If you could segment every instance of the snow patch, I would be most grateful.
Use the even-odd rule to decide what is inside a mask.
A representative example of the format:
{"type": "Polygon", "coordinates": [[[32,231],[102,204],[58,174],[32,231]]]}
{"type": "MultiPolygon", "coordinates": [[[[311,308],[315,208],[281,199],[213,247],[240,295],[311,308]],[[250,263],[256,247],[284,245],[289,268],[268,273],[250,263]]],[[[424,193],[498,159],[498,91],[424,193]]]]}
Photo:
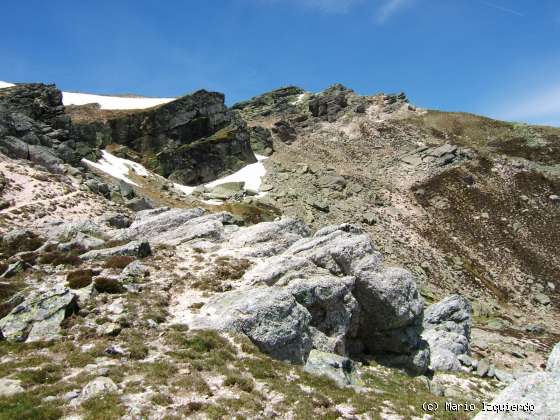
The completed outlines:
{"type": "Polygon", "coordinates": [[[306,93],[303,93],[298,95],[297,99],[291,102],[291,105],[297,105],[302,103],[306,95],[306,93]]]}
{"type": "MultiPolygon", "coordinates": [[[[255,155],[257,159],[257,162],[252,164],[247,165],[238,171],[232,174],[203,185],[207,188],[211,188],[225,183],[234,182],[245,182],[245,189],[247,189],[259,192],[262,181],[262,177],[267,173],[263,163],[268,157],[260,155],[255,155]]],[[[175,188],[188,195],[192,194],[196,187],[197,186],[187,186],[179,184],[174,184],[175,188]]],[[[208,200],[206,204],[221,204],[222,202],[218,200],[208,200]]],[[[265,193],[260,193],[259,198],[267,194],[265,193]]]]}
{"type": "MultiPolygon", "coordinates": [[[[149,108],[164,104],[176,100],[176,98],[157,98],[135,97],[130,97],[108,96],[83,93],[62,92],[63,98],[63,103],[65,106],[72,105],[82,105],[94,103],[98,103],[101,107],[101,109],[114,110],[120,110],[143,109],[149,108]]],[[[6,82],[0,81],[0,89],[15,86],[14,84],[6,82]]]]}
{"type": "Polygon", "coordinates": [[[81,160],[88,165],[101,171],[115,178],[123,181],[135,186],[139,185],[128,178],[129,171],[131,170],[138,175],[143,176],[148,176],[149,174],[148,170],[142,165],[133,161],[117,157],[104,150],[102,152],[102,158],[97,162],[93,162],[86,159],[81,160]]]}
{"type": "Polygon", "coordinates": [[[255,155],[257,159],[257,163],[249,164],[238,171],[232,174],[206,184],[206,187],[211,188],[224,183],[235,182],[245,182],[245,189],[251,189],[249,190],[259,191],[262,181],[262,177],[266,174],[266,170],[262,162],[268,158],[265,156],[259,155],[255,155]]]}
{"type": "Polygon", "coordinates": [[[155,98],[133,97],[127,97],[107,96],[81,93],[63,92],[63,103],[65,106],[72,105],[83,105],[93,103],[100,103],[101,109],[114,110],[145,109],[153,107],[173,101],[177,98],[155,98]]]}

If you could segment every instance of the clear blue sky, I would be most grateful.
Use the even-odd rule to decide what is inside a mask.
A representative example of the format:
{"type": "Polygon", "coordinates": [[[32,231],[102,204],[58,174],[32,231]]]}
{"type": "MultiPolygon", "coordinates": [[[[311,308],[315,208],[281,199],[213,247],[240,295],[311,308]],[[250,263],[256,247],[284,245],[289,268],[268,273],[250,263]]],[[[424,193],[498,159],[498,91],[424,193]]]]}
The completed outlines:
{"type": "Polygon", "coordinates": [[[2,0],[0,7],[0,80],[15,82],[28,81],[56,82],[62,89],[98,93],[131,92],[153,96],[176,96],[201,88],[224,92],[229,104],[284,85],[293,84],[317,92],[336,82],[342,83],[362,94],[405,91],[413,103],[423,107],[474,112],[500,118],[560,125],[560,1],[554,0],[195,0],[82,0],[2,0]]]}

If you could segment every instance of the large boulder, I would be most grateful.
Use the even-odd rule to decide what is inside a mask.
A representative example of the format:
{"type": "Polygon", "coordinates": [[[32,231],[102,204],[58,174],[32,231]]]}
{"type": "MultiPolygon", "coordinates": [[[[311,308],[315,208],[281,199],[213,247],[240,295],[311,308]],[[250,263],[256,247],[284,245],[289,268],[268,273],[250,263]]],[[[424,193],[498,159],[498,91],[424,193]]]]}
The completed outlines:
{"type": "MultiPolygon", "coordinates": [[[[422,321],[423,303],[411,274],[406,270],[394,268],[382,269],[382,257],[375,249],[370,237],[358,226],[347,224],[324,227],[309,238],[307,227],[299,221],[287,218],[278,221],[263,223],[229,233],[228,252],[260,259],[256,266],[244,274],[241,280],[242,288],[213,298],[203,307],[195,325],[244,332],[265,352],[275,355],[276,336],[286,337],[286,323],[294,330],[281,342],[290,341],[289,360],[301,362],[311,348],[321,351],[345,356],[364,351],[380,356],[385,360],[419,373],[426,371],[430,351],[420,337],[422,321]],[[247,320],[270,318],[271,314],[288,313],[283,323],[273,322],[267,326],[267,339],[255,338],[255,332],[247,320]],[[305,321],[300,323],[292,322],[293,307],[305,321]],[[292,334],[298,337],[294,342],[292,334]]],[[[280,358],[286,358],[285,344],[281,344],[280,358]]]]}
{"type": "Polygon", "coordinates": [[[138,212],[130,226],[119,233],[116,238],[120,240],[128,239],[126,240],[153,238],[155,235],[174,230],[189,221],[205,214],[205,210],[200,208],[188,209],[171,209],[167,207],[160,207],[162,208],[151,209],[138,212]]]}
{"type": "Polygon", "coordinates": [[[424,313],[424,317],[422,338],[428,342],[431,354],[430,368],[434,370],[449,371],[456,371],[461,369],[461,363],[458,356],[470,354],[470,337],[472,322],[472,307],[469,301],[460,295],[452,295],[428,307],[424,313]]]}
{"type": "Polygon", "coordinates": [[[397,268],[389,268],[378,273],[360,276],[357,280],[355,294],[363,312],[360,318],[360,326],[359,335],[370,352],[377,353],[382,352],[407,353],[412,352],[418,345],[420,338],[421,324],[423,309],[423,302],[410,272],[397,268]]]}
{"type": "Polygon", "coordinates": [[[0,330],[4,338],[10,341],[42,341],[59,337],[60,325],[65,318],[77,310],[77,296],[67,288],[59,287],[45,291],[38,291],[33,293],[26,299],[12,310],[8,315],[0,320],[0,330]]]}
{"type": "Polygon", "coordinates": [[[243,333],[263,351],[279,359],[301,364],[305,361],[312,347],[309,329],[311,318],[309,314],[288,291],[280,288],[261,287],[256,289],[231,291],[215,296],[201,308],[200,314],[191,325],[191,328],[198,329],[210,328],[222,331],[227,331],[243,333]]]}

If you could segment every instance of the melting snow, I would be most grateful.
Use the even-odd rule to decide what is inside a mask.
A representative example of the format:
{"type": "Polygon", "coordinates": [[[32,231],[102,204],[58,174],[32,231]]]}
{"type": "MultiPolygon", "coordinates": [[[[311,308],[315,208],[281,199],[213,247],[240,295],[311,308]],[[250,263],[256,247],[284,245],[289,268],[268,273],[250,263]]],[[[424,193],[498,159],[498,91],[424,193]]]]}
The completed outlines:
{"type": "Polygon", "coordinates": [[[206,187],[211,188],[224,183],[233,182],[245,182],[245,189],[251,189],[249,190],[259,191],[261,184],[262,177],[266,174],[266,171],[263,162],[268,157],[259,155],[255,155],[258,161],[258,162],[246,166],[232,174],[206,184],[206,187]]]}
{"type": "Polygon", "coordinates": [[[133,97],[122,97],[98,95],[79,93],[63,92],[63,101],[64,105],[82,105],[92,103],[99,103],[102,109],[117,110],[140,109],[149,108],[170,102],[177,98],[155,98],[133,97]]]}
{"type": "MultiPolygon", "coordinates": [[[[81,93],[63,92],[63,105],[83,105],[93,103],[99,103],[102,109],[115,110],[144,109],[167,103],[177,99],[175,98],[159,98],[129,97],[107,96],[81,93]]],[[[14,84],[0,81],[0,89],[14,86],[14,84]]]]}
{"type": "MultiPolygon", "coordinates": [[[[117,157],[108,152],[103,150],[101,159],[97,162],[93,162],[86,159],[81,159],[84,163],[105,173],[113,177],[124,181],[132,185],[138,186],[139,185],[127,177],[130,170],[141,176],[149,176],[150,172],[142,165],[133,161],[117,157]]],[[[232,174],[203,185],[206,187],[211,188],[224,183],[233,182],[245,182],[245,189],[250,189],[259,193],[262,177],[267,173],[263,163],[268,157],[260,155],[255,155],[257,159],[256,163],[247,165],[238,171],[232,174]]],[[[175,188],[190,196],[197,186],[187,186],[174,183],[175,188]]],[[[206,204],[220,204],[223,202],[216,200],[206,200],[206,204]]],[[[267,193],[261,192],[258,196],[263,197],[267,193]]]]}
{"type": "MultiPolygon", "coordinates": [[[[266,171],[263,162],[268,157],[260,155],[255,155],[257,159],[257,162],[252,164],[247,165],[238,171],[232,174],[203,185],[208,188],[211,188],[221,184],[232,182],[245,182],[245,189],[253,190],[258,192],[260,189],[262,178],[266,173],[266,171]]],[[[187,186],[179,184],[174,184],[174,187],[188,195],[192,194],[196,187],[187,186]]],[[[206,204],[221,204],[222,202],[218,200],[207,200],[206,204]]],[[[259,196],[263,197],[267,193],[260,193],[259,196]]]]}
{"type": "Polygon", "coordinates": [[[104,150],[102,153],[102,158],[97,162],[92,162],[86,159],[82,159],[86,164],[104,172],[109,175],[133,185],[138,186],[138,185],[127,177],[130,170],[141,176],[148,176],[149,172],[140,164],[132,161],[115,156],[104,150]]]}

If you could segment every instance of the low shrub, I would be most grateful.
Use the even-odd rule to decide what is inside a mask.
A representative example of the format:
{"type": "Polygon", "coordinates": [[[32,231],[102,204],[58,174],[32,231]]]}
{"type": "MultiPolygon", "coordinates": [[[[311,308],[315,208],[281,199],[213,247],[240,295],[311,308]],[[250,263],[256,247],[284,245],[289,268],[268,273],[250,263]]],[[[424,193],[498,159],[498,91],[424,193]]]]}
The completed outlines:
{"type": "Polygon", "coordinates": [[[85,269],[81,270],[76,270],[71,272],[67,274],[67,278],[68,286],[72,289],[79,289],[87,286],[91,284],[94,273],[91,269],[85,269]]]}
{"type": "Polygon", "coordinates": [[[123,269],[136,259],[135,258],[130,256],[114,256],[107,259],[104,264],[104,268],[113,269],[123,269]]]}
{"type": "Polygon", "coordinates": [[[96,290],[100,293],[104,293],[115,294],[123,293],[125,290],[122,284],[118,280],[110,278],[104,277],[97,277],[94,282],[94,286],[96,290]]]}

